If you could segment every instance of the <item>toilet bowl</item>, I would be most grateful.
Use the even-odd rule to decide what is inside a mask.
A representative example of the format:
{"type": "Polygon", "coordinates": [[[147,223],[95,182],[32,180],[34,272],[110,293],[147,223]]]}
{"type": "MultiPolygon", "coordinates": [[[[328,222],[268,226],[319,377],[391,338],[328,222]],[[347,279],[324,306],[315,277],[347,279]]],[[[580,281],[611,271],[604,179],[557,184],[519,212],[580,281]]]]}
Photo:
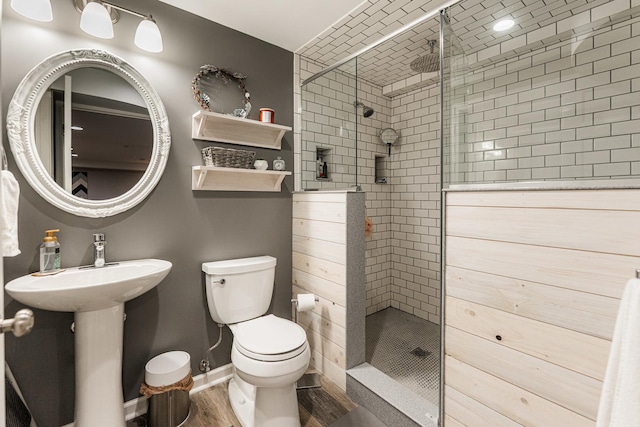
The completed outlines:
{"type": "Polygon", "coordinates": [[[310,350],[304,329],[294,322],[271,314],[265,315],[270,303],[274,283],[276,259],[268,256],[204,263],[202,268],[206,276],[206,290],[209,310],[214,322],[228,324],[234,337],[231,353],[234,374],[229,384],[229,397],[232,408],[243,427],[300,427],[299,415],[295,383],[304,373],[308,367],[310,359],[310,350]]]}
{"type": "Polygon", "coordinates": [[[290,321],[271,315],[265,316],[230,326],[234,336],[231,357],[235,374],[229,385],[229,396],[232,407],[243,426],[278,427],[296,427],[300,425],[295,383],[304,373],[308,367],[310,359],[310,352],[304,330],[298,325],[290,321]]]}

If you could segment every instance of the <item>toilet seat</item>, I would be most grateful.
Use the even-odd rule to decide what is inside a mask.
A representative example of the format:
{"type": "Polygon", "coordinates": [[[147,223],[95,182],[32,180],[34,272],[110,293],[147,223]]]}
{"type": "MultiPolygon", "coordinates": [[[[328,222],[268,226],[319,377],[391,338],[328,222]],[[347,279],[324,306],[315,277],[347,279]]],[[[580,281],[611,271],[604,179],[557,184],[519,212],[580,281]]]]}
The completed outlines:
{"type": "Polygon", "coordinates": [[[305,330],[294,322],[272,315],[268,315],[234,325],[234,345],[241,354],[251,359],[270,362],[281,361],[293,358],[302,353],[307,347],[307,340],[305,330]]]}
{"type": "Polygon", "coordinates": [[[304,352],[307,347],[306,343],[294,350],[289,352],[270,355],[268,355],[252,352],[246,349],[237,343],[234,343],[236,348],[242,355],[257,361],[273,362],[282,361],[295,357],[304,352]]]}

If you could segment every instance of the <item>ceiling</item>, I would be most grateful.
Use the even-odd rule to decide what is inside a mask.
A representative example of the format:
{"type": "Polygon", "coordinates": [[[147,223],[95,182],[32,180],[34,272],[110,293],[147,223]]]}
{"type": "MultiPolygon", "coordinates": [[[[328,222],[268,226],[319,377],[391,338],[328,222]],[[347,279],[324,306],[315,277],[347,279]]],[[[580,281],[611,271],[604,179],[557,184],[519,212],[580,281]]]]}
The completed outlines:
{"type": "MultiPolygon", "coordinates": [[[[159,0],[297,53],[321,67],[329,66],[379,40],[385,36],[445,4],[446,0],[333,0],[243,0],[241,12],[236,4],[219,0],[159,0]]],[[[465,55],[496,50],[503,54],[501,45],[518,45],[525,36],[528,44],[529,34],[545,32],[551,28],[550,37],[534,46],[558,40],[564,21],[576,26],[583,23],[581,17],[598,8],[598,16],[622,11],[615,8],[623,3],[606,0],[461,0],[448,9],[452,29],[465,55]],[[493,23],[504,17],[512,17],[517,24],[508,31],[497,33],[492,30],[493,23]],[[607,7],[608,13],[599,10],[607,7]]],[[[430,52],[426,40],[439,38],[439,18],[437,15],[358,57],[357,66],[358,78],[382,87],[411,78],[419,74],[410,68],[411,61],[430,52]]],[[[350,64],[345,64],[341,71],[350,72],[350,64]]]]}
{"type": "MultiPolygon", "coordinates": [[[[524,49],[519,42],[529,34],[547,30],[549,38],[535,42],[530,46],[537,49],[546,43],[558,42],[561,29],[566,27],[560,23],[570,21],[572,27],[583,24],[581,17],[593,10],[609,7],[607,0],[462,0],[449,8],[451,28],[459,47],[467,57],[482,51],[497,51],[490,56],[498,58],[506,52],[515,52],[514,48],[505,48],[510,43],[524,49]],[[506,31],[498,33],[492,29],[493,24],[504,17],[514,18],[515,26],[506,31]]],[[[366,9],[362,12],[364,19],[354,18],[353,23],[347,21],[342,28],[336,28],[299,51],[300,55],[322,66],[329,66],[372,43],[407,23],[408,10],[406,1],[397,1],[371,0],[385,5],[373,13],[366,9]],[[375,28],[370,37],[363,39],[357,37],[363,30],[362,23],[367,27],[375,28]],[[375,27],[375,22],[381,22],[386,25],[375,27]],[[343,47],[349,45],[348,50],[343,47]]],[[[411,69],[410,64],[414,59],[429,53],[428,39],[439,40],[440,24],[437,15],[357,57],[357,78],[382,87],[411,78],[419,73],[411,69]]],[[[424,15],[438,6],[443,1],[423,0],[410,0],[416,4],[414,10],[424,15]]],[[[340,68],[343,72],[354,74],[356,63],[351,61],[340,68]]],[[[608,12],[600,11],[597,16],[620,12],[611,7],[608,12]]]]}
{"type": "Polygon", "coordinates": [[[334,24],[362,4],[368,4],[369,0],[243,0],[238,2],[234,1],[212,0],[159,0],[175,7],[203,17],[212,21],[265,41],[293,52],[334,24]]]}

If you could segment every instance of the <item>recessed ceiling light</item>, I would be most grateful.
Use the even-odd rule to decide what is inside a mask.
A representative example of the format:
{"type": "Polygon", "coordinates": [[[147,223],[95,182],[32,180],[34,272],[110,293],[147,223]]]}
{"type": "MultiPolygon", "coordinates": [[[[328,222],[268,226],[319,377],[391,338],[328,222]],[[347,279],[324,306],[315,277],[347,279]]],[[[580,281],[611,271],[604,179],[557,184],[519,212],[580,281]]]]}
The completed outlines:
{"type": "Polygon", "coordinates": [[[503,19],[499,21],[493,26],[493,31],[504,31],[514,26],[515,22],[511,19],[503,19]]]}

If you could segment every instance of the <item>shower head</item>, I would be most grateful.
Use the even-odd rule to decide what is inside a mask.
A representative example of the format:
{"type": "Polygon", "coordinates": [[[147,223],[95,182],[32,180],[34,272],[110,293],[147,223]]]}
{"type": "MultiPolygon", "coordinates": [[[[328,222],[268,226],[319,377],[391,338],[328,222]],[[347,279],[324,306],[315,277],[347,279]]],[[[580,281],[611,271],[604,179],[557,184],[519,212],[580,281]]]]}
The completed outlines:
{"type": "Polygon", "coordinates": [[[361,107],[363,108],[363,117],[367,118],[373,115],[374,113],[374,109],[363,104],[362,102],[357,101],[353,104],[356,108],[361,107]]]}
{"type": "Polygon", "coordinates": [[[439,58],[439,53],[434,53],[434,47],[438,41],[434,40],[429,40],[428,43],[430,47],[430,53],[426,55],[417,58],[411,62],[410,67],[414,71],[422,73],[431,72],[435,72],[439,70],[440,61],[439,58]]]}

